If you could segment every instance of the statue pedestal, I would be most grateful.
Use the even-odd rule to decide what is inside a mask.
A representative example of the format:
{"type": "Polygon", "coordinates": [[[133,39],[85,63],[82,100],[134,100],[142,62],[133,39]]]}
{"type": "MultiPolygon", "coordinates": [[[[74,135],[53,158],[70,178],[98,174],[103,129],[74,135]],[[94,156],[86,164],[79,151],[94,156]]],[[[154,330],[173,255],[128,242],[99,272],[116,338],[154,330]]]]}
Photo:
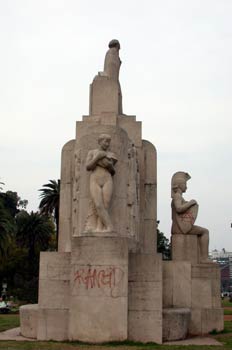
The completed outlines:
{"type": "Polygon", "coordinates": [[[172,254],[172,260],[175,261],[188,261],[192,263],[193,264],[198,264],[200,261],[200,255],[199,248],[198,239],[197,235],[179,234],[173,234],[171,238],[172,254]]]}
{"type": "Polygon", "coordinates": [[[90,115],[94,116],[96,115],[98,116],[106,114],[118,115],[122,115],[122,98],[120,85],[118,81],[111,79],[106,76],[99,75],[94,78],[93,82],[90,86],[90,115]]]}
{"type": "Polygon", "coordinates": [[[223,330],[224,325],[223,316],[223,309],[221,308],[220,285],[220,269],[218,265],[214,263],[200,264],[192,264],[187,261],[163,261],[163,304],[164,308],[189,308],[191,312],[191,315],[188,333],[194,335],[203,335],[215,329],[219,331],[223,330]]]}
{"type": "Polygon", "coordinates": [[[70,289],[71,293],[70,297],[69,326],[69,340],[76,340],[96,343],[112,341],[122,341],[127,339],[128,289],[128,244],[126,238],[106,237],[101,237],[77,237],[73,239],[72,246],[71,268],[70,281],[70,289]]]}

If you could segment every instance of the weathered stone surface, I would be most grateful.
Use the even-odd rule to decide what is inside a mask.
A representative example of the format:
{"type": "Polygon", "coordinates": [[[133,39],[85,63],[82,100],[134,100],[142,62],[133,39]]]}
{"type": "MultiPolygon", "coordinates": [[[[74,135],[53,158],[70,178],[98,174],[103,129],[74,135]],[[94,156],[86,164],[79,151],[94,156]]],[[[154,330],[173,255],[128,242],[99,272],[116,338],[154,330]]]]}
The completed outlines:
{"type": "Polygon", "coordinates": [[[188,332],[191,313],[189,308],[167,308],[167,309],[163,309],[163,341],[168,341],[184,339],[186,338],[188,332]]]}
{"type": "Polygon", "coordinates": [[[151,341],[161,343],[162,341],[162,259],[160,255],[138,254],[130,254],[129,267],[129,305],[128,336],[130,340],[145,342],[151,341]]]}
{"type": "Polygon", "coordinates": [[[72,196],[73,174],[74,152],[75,140],[72,140],[65,144],[62,150],[61,167],[61,177],[60,192],[59,229],[59,240],[58,244],[59,252],[71,252],[71,244],[72,228],[71,224],[72,208],[72,196]]]}
{"type": "Polygon", "coordinates": [[[210,332],[214,330],[218,331],[222,331],[224,328],[224,316],[223,309],[221,308],[210,309],[204,308],[194,308],[191,312],[191,320],[190,322],[189,333],[193,335],[202,335],[210,332]]]}
{"type": "Polygon", "coordinates": [[[20,332],[24,337],[33,338],[37,339],[37,333],[38,313],[38,304],[28,304],[30,305],[25,305],[21,306],[19,310],[20,312],[20,332]]]}
{"type": "Polygon", "coordinates": [[[70,253],[48,252],[43,252],[40,256],[40,271],[39,294],[39,307],[50,309],[64,309],[69,307],[70,281],[70,253]]]}
{"type": "Polygon", "coordinates": [[[67,309],[47,309],[39,308],[38,313],[38,324],[37,339],[42,341],[43,340],[52,340],[63,341],[68,339],[68,334],[69,314],[69,310],[67,309]]]}
{"type": "Polygon", "coordinates": [[[222,308],[218,308],[220,309],[203,309],[202,312],[202,334],[205,334],[210,332],[214,330],[218,331],[218,332],[223,330],[224,328],[224,313],[222,308]]]}
{"type": "Polygon", "coordinates": [[[139,148],[142,146],[142,140],[141,136],[142,130],[141,131],[142,123],[138,121],[136,121],[136,117],[134,116],[122,115],[124,116],[119,116],[118,119],[119,126],[127,132],[128,136],[135,146],[139,148]]]}
{"type": "Polygon", "coordinates": [[[142,140],[142,151],[140,154],[142,161],[140,158],[141,169],[140,174],[141,178],[140,183],[141,187],[140,206],[140,213],[141,217],[140,222],[140,227],[141,232],[140,241],[141,248],[143,253],[153,253],[157,243],[157,219],[156,215],[157,211],[157,175],[156,162],[157,160],[156,149],[150,142],[142,140]]]}
{"type": "Polygon", "coordinates": [[[163,308],[169,308],[173,307],[173,268],[174,266],[173,261],[163,261],[163,308]]]}
{"type": "Polygon", "coordinates": [[[192,281],[191,280],[191,264],[185,261],[181,262],[177,261],[163,261],[163,302],[165,308],[171,307],[180,308],[190,308],[191,306],[192,291],[191,286],[192,281]]]}
{"type": "Polygon", "coordinates": [[[128,334],[129,340],[143,342],[145,343],[150,342],[162,343],[162,311],[156,310],[154,311],[152,310],[149,312],[137,310],[130,310],[129,315],[128,334]]]}
{"type": "Polygon", "coordinates": [[[69,339],[93,342],[97,342],[117,340],[123,340],[127,338],[127,325],[128,275],[128,250],[127,239],[107,237],[103,238],[99,237],[82,237],[80,238],[75,238],[75,246],[73,246],[71,277],[71,291],[70,310],[69,333],[69,339]]]}
{"type": "Polygon", "coordinates": [[[172,254],[172,259],[175,261],[188,261],[192,263],[193,264],[198,264],[199,260],[199,253],[198,240],[197,236],[191,235],[177,234],[173,234],[171,238],[172,254]]]}
{"type": "Polygon", "coordinates": [[[121,92],[120,86],[118,82],[107,77],[103,76],[96,76],[93,82],[90,86],[90,115],[95,116],[101,115],[103,113],[117,114],[117,115],[122,113],[121,108],[122,103],[121,92]]]}

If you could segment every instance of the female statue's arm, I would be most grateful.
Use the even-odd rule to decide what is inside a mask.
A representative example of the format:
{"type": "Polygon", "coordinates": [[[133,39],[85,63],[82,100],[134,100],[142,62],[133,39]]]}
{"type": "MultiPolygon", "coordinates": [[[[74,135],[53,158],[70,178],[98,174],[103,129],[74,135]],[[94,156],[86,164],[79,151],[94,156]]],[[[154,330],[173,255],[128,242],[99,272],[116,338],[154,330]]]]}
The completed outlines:
{"type": "Polygon", "coordinates": [[[106,152],[99,150],[94,156],[94,151],[89,151],[88,155],[87,156],[86,165],[86,169],[89,171],[94,170],[96,166],[98,161],[106,156],[106,152]]]}

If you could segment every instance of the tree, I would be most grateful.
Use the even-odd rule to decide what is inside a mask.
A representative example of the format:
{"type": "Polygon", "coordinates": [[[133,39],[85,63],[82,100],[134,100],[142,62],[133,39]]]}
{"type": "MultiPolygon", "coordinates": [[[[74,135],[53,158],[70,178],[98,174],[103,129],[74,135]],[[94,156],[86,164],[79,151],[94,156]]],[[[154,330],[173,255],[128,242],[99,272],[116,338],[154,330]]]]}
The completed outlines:
{"type": "Polygon", "coordinates": [[[40,213],[32,211],[30,214],[23,209],[16,217],[17,231],[16,236],[16,240],[20,247],[25,247],[28,251],[28,258],[31,263],[39,254],[40,250],[47,250],[49,246],[50,241],[54,232],[54,226],[50,218],[40,213]]]}
{"type": "Polygon", "coordinates": [[[159,221],[157,221],[157,251],[160,253],[162,253],[164,261],[165,260],[170,260],[171,258],[171,249],[170,244],[168,238],[165,237],[164,233],[160,231],[158,227],[159,223],[159,221]]]}
{"type": "Polygon", "coordinates": [[[38,190],[41,191],[40,197],[42,198],[39,205],[40,212],[43,214],[52,216],[54,219],[56,225],[56,229],[57,247],[58,245],[59,221],[59,210],[60,190],[60,180],[48,180],[51,182],[47,184],[44,184],[42,189],[38,190]]]}
{"type": "Polygon", "coordinates": [[[15,231],[15,223],[12,217],[6,209],[5,209],[0,197],[0,259],[5,258],[12,238],[15,231]]]}

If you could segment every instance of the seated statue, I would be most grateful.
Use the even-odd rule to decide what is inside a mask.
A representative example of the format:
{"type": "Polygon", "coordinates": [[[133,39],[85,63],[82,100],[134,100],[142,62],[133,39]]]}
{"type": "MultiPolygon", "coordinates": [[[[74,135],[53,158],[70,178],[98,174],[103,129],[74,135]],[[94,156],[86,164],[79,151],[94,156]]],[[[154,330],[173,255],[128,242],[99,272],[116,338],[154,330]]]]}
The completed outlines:
{"type": "Polygon", "coordinates": [[[208,258],[209,234],[209,231],[205,228],[195,225],[194,224],[197,216],[198,210],[198,206],[197,202],[193,199],[189,201],[185,200],[182,195],[187,189],[187,181],[191,178],[189,174],[184,172],[177,172],[172,176],[171,187],[171,193],[172,201],[171,205],[172,209],[172,227],[171,231],[172,235],[178,234],[191,235],[197,235],[199,244],[200,252],[200,263],[209,263],[213,262],[208,258]]]}

